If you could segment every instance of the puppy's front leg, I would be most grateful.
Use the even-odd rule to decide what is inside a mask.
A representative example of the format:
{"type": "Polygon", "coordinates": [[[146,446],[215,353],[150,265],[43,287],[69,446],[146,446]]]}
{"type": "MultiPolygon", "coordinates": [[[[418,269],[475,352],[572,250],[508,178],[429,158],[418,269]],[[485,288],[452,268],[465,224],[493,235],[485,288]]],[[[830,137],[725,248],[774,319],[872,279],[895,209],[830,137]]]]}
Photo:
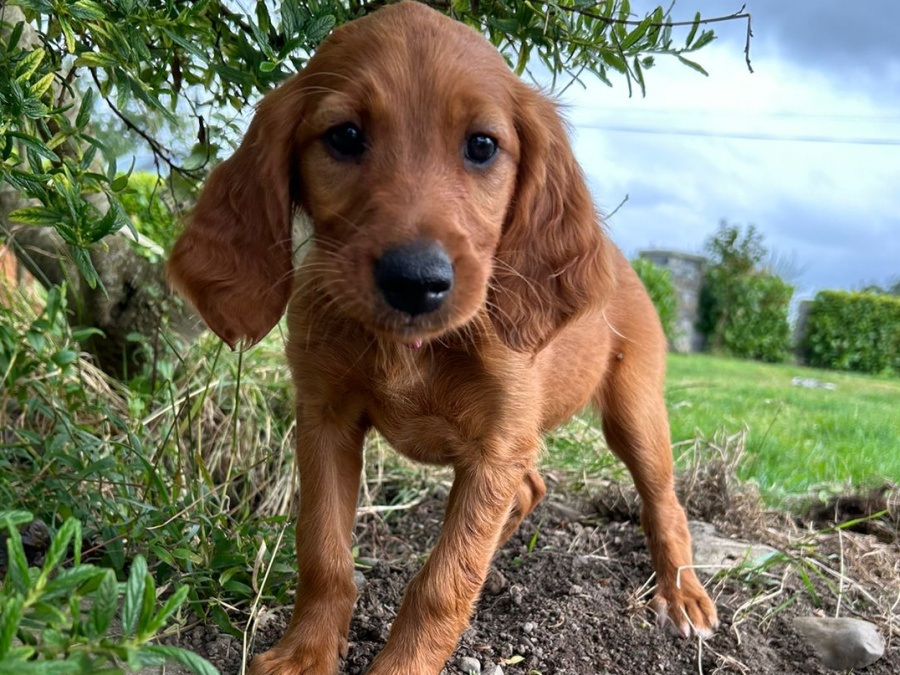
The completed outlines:
{"type": "Polygon", "coordinates": [[[452,652],[460,634],[468,624],[471,613],[486,576],[491,558],[508,518],[513,500],[538,449],[537,438],[516,444],[483,442],[468,452],[455,464],[455,479],[449,498],[442,533],[428,560],[409,586],[385,647],[368,671],[368,675],[436,675],[452,652]]]}
{"type": "Polygon", "coordinates": [[[311,414],[298,404],[297,461],[300,479],[300,505],[296,531],[296,550],[299,576],[294,611],[286,633],[275,647],[254,659],[251,666],[251,675],[332,675],[337,672],[339,653],[345,653],[352,610],[356,597],[350,539],[354,521],[362,463],[362,449],[366,428],[362,425],[344,425],[311,414]]]}

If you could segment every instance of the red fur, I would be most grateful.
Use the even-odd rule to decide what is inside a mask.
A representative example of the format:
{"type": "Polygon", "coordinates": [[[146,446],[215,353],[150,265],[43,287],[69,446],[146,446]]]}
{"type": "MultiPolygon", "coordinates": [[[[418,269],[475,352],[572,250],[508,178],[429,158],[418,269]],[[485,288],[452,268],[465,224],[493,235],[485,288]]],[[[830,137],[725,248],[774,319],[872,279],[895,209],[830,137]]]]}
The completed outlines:
{"type": "Polygon", "coordinates": [[[669,432],[662,395],[666,344],[651,301],[628,263],[604,235],[554,105],[513,76],[497,52],[479,34],[421,5],[404,1],[334,31],[302,72],[264,99],[240,150],[213,173],[169,266],[172,277],[218,334],[230,343],[259,340],[288,306],[289,356],[297,397],[297,458],[302,492],[297,526],[298,584],[293,620],[279,645],[253,660],[252,675],[333,675],[344,648],[355,595],[350,548],[365,434],[374,427],[401,453],[420,461],[453,465],[456,476],[439,542],[406,593],[385,648],[372,665],[369,675],[433,675],[439,672],[468,621],[494,552],[542,498],[546,489],[535,469],[542,434],[592,402],[601,414],[608,443],[628,466],[643,500],[643,522],[658,578],[653,608],[685,634],[711,632],[717,624],[715,609],[691,569],[690,541],[684,514],[674,495],[669,432]],[[440,309],[410,321],[389,308],[373,284],[373,262],[388,248],[424,237],[441,242],[454,264],[453,293],[440,309]],[[361,125],[370,144],[359,161],[335,160],[320,140],[328,128],[346,121],[361,125]],[[299,207],[313,223],[313,243],[290,284],[290,214],[299,207]],[[462,147],[470,133],[490,133],[502,148],[491,166],[475,169],[463,160],[462,147]]]}

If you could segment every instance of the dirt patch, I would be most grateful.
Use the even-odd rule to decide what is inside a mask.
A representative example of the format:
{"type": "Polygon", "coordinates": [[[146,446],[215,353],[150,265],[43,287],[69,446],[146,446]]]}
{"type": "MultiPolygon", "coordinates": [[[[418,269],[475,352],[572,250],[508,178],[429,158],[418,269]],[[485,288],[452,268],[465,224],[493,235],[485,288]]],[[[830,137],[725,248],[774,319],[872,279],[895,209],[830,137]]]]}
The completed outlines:
{"type": "MultiPolygon", "coordinates": [[[[623,509],[624,521],[589,514],[576,516],[572,508],[549,502],[539,506],[496,557],[491,577],[471,623],[443,673],[450,675],[462,673],[457,664],[462,657],[476,658],[489,675],[498,664],[505,675],[584,675],[606,673],[827,673],[792,627],[793,616],[835,613],[837,596],[824,582],[815,599],[801,577],[788,564],[711,581],[709,587],[719,609],[722,627],[713,639],[703,643],[675,638],[653,626],[644,604],[653,570],[643,538],[628,509],[623,509]]],[[[361,562],[361,591],[351,627],[349,655],[342,665],[342,675],[361,675],[384,644],[404,591],[439,533],[444,501],[441,494],[387,520],[363,517],[356,528],[361,562]]],[[[840,614],[877,622],[889,646],[882,660],[861,672],[884,675],[900,672],[900,652],[880,606],[865,597],[869,592],[846,585],[840,614]]],[[[206,626],[185,635],[182,644],[210,658],[227,675],[240,672],[241,649],[238,641],[206,626]]],[[[251,653],[264,652],[282,635],[290,612],[284,608],[262,614],[251,653]]]]}

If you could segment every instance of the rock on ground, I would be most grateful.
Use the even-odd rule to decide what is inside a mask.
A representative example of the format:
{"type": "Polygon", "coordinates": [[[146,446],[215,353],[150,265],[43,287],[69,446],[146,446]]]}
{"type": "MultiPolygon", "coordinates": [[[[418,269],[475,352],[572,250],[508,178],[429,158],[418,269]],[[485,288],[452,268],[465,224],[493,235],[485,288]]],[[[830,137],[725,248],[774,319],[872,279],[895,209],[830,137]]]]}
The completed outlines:
{"type": "MultiPolygon", "coordinates": [[[[692,520],[689,524],[689,530],[691,534],[693,551],[693,564],[698,567],[709,566],[716,566],[720,568],[726,568],[777,553],[776,550],[766,545],[744,542],[719,536],[714,525],[692,520]]],[[[713,574],[721,569],[709,569],[708,573],[713,574]]]]}
{"type": "Polygon", "coordinates": [[[850,618],[836,618],[807,616],[794,618],[794,627],[817,651],[826,667],[835,670],[849,670],[867,667],[882,657],[885,649],[884,641],[874,625],[866,621],[850,618]]]}

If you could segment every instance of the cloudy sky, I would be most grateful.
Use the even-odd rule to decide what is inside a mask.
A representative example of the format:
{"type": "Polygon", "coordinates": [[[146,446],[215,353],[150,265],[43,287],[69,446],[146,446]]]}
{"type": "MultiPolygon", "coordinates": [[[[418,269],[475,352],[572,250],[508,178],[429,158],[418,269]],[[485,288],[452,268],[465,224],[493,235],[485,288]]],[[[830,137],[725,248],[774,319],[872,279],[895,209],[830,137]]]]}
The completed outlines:
{"type": "MultiPolygon", "coordinates": [[[[627,255],[649,247],[698,252],[720,220],[756,225],[792,274],[799,295],[806,298],[820,288],[853,288],[900,278],[900,35],[900,0],[868,0],[854,4],[838,0],[747,0],[755,38],[751,41],[752,75],[744,62],[745,22],[716,24],[717,41],[694,56],[710,73],[707,78],[667,58],[646,73],[647,95],[628,97],[624,79],[610,89],[598,81],[583,89],[573,85],[565,92],[566,114],[575,127],[574,144],[599,208],[608,213],[629,197],[609,221],[610,233],[627,255]]],[[[690,20],[698,9],[705,18],[734,13],[742,4],[717,0],[678,0],[672,17],[690,20]]],[[[632,2],[635,11],[657,4],[632,2]]]]}

